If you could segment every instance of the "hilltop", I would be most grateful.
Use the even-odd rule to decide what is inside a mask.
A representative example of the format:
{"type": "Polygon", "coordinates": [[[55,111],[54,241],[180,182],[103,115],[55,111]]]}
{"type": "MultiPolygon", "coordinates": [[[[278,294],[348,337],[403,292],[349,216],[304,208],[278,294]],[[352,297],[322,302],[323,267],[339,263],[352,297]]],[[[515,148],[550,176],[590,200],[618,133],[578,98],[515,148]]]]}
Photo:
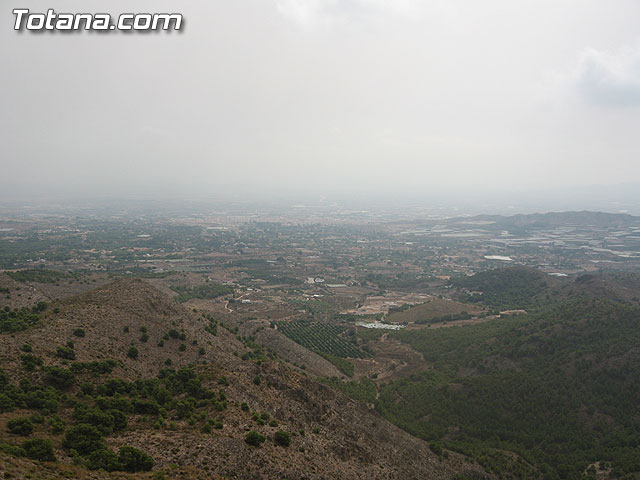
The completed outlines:
{"type": "Polygon", "coordinates": [[[551,303],[563,301],[579,295],[586,295],[626,303],[637,303],[640,299],[638,291],[640,284],[640,275],[632,273],[602,273],[586,274],[570,277],[555,277],[533,268],[520,266],[485,271],[470,276],[454,278],[451,285],[458,289],[458,299],[501,309],[531,309],[535,310],[546,307],[551,303]]]}

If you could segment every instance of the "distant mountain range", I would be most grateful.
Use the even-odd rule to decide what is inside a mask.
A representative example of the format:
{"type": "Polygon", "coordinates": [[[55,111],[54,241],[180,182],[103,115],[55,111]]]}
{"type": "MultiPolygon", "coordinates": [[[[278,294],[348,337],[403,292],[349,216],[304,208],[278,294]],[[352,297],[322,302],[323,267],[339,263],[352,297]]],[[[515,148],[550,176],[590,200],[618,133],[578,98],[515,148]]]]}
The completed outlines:
{"type": "Polygon", "coordinates": [[[468,225],[474,223],[485,229],[503,229],[507,230],[511,228],[534,230],[576,226],[585,227],[589,226],[607,228],[622,227],[636,225],[640,226],[640,217],[622,213],[611,213],[587,211],[568,211],[566,212],[557,212],[526,214],[519,214],[511,216],[495,215],[481,215],[470,217],[457,217],[446,222],[450,224],[468,225]]]}

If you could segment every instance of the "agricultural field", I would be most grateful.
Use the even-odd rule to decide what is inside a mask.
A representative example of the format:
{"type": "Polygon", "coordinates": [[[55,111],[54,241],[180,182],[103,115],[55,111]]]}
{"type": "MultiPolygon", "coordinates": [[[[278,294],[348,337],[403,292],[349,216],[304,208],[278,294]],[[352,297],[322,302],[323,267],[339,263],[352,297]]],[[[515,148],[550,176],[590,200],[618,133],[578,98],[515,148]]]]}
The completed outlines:
{"type": "Polygon", "coordinates": [[[474,315],[482,313],[484,311],[480,306],[462,303],[444,298],[436,298],[434,297],[419,305],[391,313],[386,319],[388,322],[397,323],[427,323],[433,320],[445,319],[450,316],[453,317],[466,313],[474,315]]]}
{"type": "Polygon", "coordinates": [[[313,322],[305,320],[299,320],[291,322],[278,322],[277,327],[279,331],[297,343],[312,351],[331,355],[336,357],[347,358],[364,358],[368,355],[358,347],[356,343],[351,341],[344,337],[346,329],[337,325],[326,323],[313,322]]]}

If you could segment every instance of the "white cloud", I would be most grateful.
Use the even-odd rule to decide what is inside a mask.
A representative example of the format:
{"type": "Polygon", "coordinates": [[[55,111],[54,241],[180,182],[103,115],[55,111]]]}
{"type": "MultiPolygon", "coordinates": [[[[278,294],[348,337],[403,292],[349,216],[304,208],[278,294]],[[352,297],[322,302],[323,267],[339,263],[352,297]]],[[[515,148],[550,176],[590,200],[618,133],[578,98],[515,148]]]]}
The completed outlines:
{"type": "Polygon", "coordinates": [[[275,0],[278,11],[287,18],[304,27],[311,28],[322,26],[331,26],[378,13],[392,14],[402,16],[410,16],[416,13],[418,4],[417,0],[275,0]]]}
{"type": "Polygon", "coordinates": [[[600,106],[612,106],[621,107],[640,106],[640,43],[634,48],[629,48],[611,53],[590,48],[585,51],[580,60],[575,81],[581,95],[586,102],[600,106]]]}

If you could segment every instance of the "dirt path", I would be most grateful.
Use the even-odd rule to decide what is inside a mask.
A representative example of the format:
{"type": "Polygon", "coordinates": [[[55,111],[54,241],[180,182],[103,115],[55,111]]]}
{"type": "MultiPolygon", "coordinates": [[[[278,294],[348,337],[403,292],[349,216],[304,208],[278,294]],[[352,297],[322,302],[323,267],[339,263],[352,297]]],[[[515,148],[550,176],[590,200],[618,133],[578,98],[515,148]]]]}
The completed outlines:
{"type": "MultiPolygon", "coordinates": [[[[227,300],[224,305],[224,307],[228,314],[229,313],[233,313],[234,310],[230,308],[229,307],[229,300],[227,300]]],[[[251,293],[249,292],[247,292],[245,293],[239,297],[238,298],[236,301],[238,301],[247,296],[251,293]]]]}

